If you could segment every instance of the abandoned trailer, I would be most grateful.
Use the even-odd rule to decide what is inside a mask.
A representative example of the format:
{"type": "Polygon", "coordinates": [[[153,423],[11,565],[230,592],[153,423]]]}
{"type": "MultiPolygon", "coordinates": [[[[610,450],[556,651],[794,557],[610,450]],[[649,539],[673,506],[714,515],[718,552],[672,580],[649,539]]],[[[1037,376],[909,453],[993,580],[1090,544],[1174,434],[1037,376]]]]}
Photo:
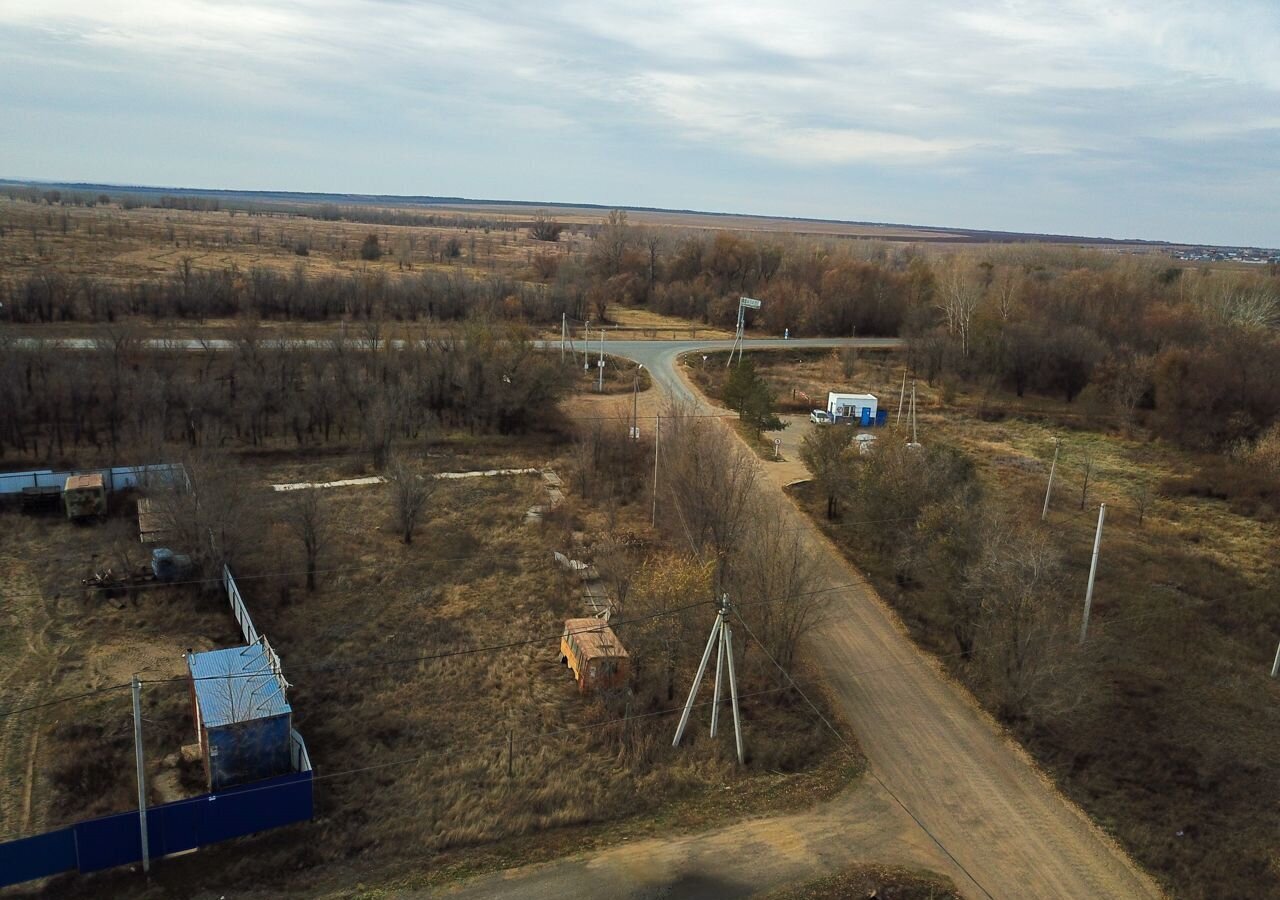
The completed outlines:
{"type": "Polygon", "coordinates": [[[107,513],[106,487],[101,473],[73,475],[66,478],[62,496],[67,518],[76,521],[92,518],[105,518],[107,513]]]}
{"type": "Polygon", "coordinates": [[[194,713],[201,755],[205,765],[207,786],[210,791],[293,772],[290,749],[292,710],[285,696],[287,684],[280,671],[278,659],[264,639],[246,646],[189,654],[187,658],[194,713]]]}
{"type": "Polygon", "coordinates": [[[561,662],[572,670],[582,694],[626,685],[630,674],[629,655],[609,626],[594,618],[574,618],[566,620],[560,648],[561,662]]]}

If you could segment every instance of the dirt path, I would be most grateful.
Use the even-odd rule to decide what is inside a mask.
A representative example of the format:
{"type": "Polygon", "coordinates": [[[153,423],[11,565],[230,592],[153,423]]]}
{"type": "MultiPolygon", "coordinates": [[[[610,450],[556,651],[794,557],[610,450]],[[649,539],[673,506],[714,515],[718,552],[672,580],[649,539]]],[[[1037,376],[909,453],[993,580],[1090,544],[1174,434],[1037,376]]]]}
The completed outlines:
{"type": "MultiPolygon", "coordinates": [[[[55,658],[49,650],[44,636],[50,620],[43,596],[24,563],[13,558],[0,558],[0,661],[0,710],[20,708],[43,699],[55,665],[55,658]]],[[[35,764],[43,715],[38,712],[0,717],[0,772],[7,787],[0,794],[0,840],[39,830],[43,817],[38,814],[39,805],[33,803],[37,777],[35,764]]]]}
{"type": "Polygon", "coordinates": [[[748,897],[763,890],[811,878],[816,873],[870,860],[886,864],[943,869],[945,863],[933,844],[876,784],[864,781],[837,799],[800,814],[751,820],[703,833],[629,843],[592,855],[482,876],[439,893],[453,900],[504,898],[526,900],[594,900],[607,897],[622,900],[715,898],[719,900],[748,897]]]}
{"type": "MultiPolygon", "coordinates": [[[[874,776],[835,802],[807,813],[745,822],[708,833],[663,841],[651,840],[589,856],[485,876],[446,893],[458,897],[619,897],[741,896],[853,861],[908,864],[947,873],[967,896],[1002,898],[1136,898],[1164,896],[1153,880],[1037,770],[1020,747],[908,637],[899,619],[820,531],[787,499],[784,506],[786,525],[807,536],[830,592],[830,619],[808,647],[829,679],[833,701],[860,741],[874,776]],[[919,825],[874,784],[876,777],[897,796],[919,825]],[[946,856],[924,829],[947,849],[946,856]]],[[[673,356],[662,358],[647,358],[659,386],[711,408],[677,372],[673,356]]],[[[794,465],[764,464],[763,489],[778,491],[797,474],[794,465]]]]}

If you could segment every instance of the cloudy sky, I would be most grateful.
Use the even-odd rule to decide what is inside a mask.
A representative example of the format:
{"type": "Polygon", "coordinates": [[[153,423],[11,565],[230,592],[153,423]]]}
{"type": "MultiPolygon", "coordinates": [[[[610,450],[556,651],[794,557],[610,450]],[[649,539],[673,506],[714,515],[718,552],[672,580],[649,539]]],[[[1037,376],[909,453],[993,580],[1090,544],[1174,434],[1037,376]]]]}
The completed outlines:
{"type": "Polygon", "coordinates": [[[965,0],[738,0],[722,3],[580,0],[505,3],[336,0],[241,3],[229,0],[0,0],[0,176],[194,187],[415,194],[648,206],[1280,247],[1280,3],[1275,0],[965,0]]]}

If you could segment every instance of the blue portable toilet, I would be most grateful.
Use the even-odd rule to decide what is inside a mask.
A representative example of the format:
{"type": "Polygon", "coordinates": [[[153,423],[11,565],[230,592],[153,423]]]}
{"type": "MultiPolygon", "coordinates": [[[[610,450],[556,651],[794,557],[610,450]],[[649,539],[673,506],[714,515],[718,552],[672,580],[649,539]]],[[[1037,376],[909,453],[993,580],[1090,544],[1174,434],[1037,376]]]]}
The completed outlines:
{"type": "Polygon", "coordinates": [[[279,661],[263,637],[253,644],[188,655],[187,659],[196,727],[210,791],[285,774],[293,770],[290,753],[291,709],[285,695],[287,684],[279,668],[279,661]]]}
{"type": "Polygon", "coordinates": [[[887,424],[887,410],[877,410],[875,417],[875,425],[882,427],[887,424]]]}

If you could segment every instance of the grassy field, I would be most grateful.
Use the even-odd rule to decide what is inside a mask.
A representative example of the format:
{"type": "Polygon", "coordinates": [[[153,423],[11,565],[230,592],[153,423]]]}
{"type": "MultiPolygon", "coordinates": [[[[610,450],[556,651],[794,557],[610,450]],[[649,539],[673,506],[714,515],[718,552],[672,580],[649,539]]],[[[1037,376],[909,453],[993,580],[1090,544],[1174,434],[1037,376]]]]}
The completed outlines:
{"type": "MultiPolygon", "coordinates": [[[[298,727],[317,771],[315,821],[160,864],[148,888],[126,872],[54,879],[46,896],[183,895],[194,877],[228,891],[243,886],[341,894],[351,890],[353,866],[363,883],[420,886],[665,829],[693,829],[751,813],[799,808],[834,794],[858,774],[861,762],[833,746],[819,724],[798,706],[746,699],[743,710],[749,743],[763,762],[738,769],[729,742],[707,740],[700,710],[682,749],[670,748],[671,704],[638,707],[581,696],[557,649],[564,618],[584,614],[580,583],[553,564],[552,549],[586,551],[612,527],[643,534],[646,504],[603,513],[575,496],[540,524],[525,524],[527,509],[547,502],[542,478],[526,475],[439,482],[429,515],[408,547],[393,528],[386,485],[327,489],[323,501],[332,530],[320,561],[320,589],[305,591],[301,545],[282,523],[291,494],[271,492],[270,483],[333,480],[367,473],[367,459],[330,452],[316,457],[267,447],[235,456],[245,489],[258,495],[254,548],[236,564],[240,587],[257,625],[282,656],[298,727]],[[444,651],[522,642],[505,650],[423,660],[444,651]],[[620,724],[624,711],[641,718],[620,724]]],[[[28,681],[54,697],[126,683],[134,671],[161,678],[183,673],[182,653],[240,642],[225,599],[215,585],[155,588],[112,602],[80,589],[79,579],[123,555],[141,556],[130,504],[122,502],[102,526],[75,527],[63,520],[0,512],[0,542],[25,563],[26,578],[10,563],[1,589],[10,680],[0,683],[6,707],[32,697],[28,681]],[[47,625],[22,604],[38,595],[50,613],[47,625]]],[[[58,708],[0,734],[6,776],[6,837],[134,806],[129,692],[124,689],[58,708]],[[37,734],[34,815],[22,817],[21,791],[37,734]]],[[[151,802],[200,793],[203,769],[177,752],[194,740],[186,683],[181,680],[143,690],[151,802]]],[[[425,472],[548,466],[570,483],[572,462],[555,436],[503,438],[441,437],[421,459],[425,472]]],[[[744,672],[743,694],[776,686],[766,672],[744,672]]],[[[685,666],[695,666],[698,647],[689,646],[685,666]]]]}
{"type": "MultiPolygon", "coordinates": [[[[1280,750],[1273,738],[1280,723],[1280,684],[1268,677],[1280,619],[1280,531],[1271,508],[1188,493],[1221,460],[1187,453],[1137,433],[1128,437],[1088,409],[1049,400],[931,386],[918,384],[920,443],[960,448],[975,464],[984,493],[1014,515],[1038,521],[1055,438],[1062,442],[1047,528],[1065,554],[1069,587],[1083,599],[1099,502],[1108,506],[1088,645],[1077,661],[1080,696],[1076,705],[1005,723],[1048,773],[1180,897],[1280,897],[1280,862],[1273,837],[1280,821],[1271,786],[1280,782],[1280,750]],[[1083,504],[1085,466],[1092,466],[1083,504]]],[[[895,422],[902,364],[882,355],[755,353],[756,361],[789,411],[823,405],[828,388],[876,393],[895,422]]],[[[875,581],[920,644],[937,653],[956,676],[983,698],[982,686],[961,659],[945,618],[939,588],[895,581],[893,561],[869,554],[856,529],[836,527],[827,532],[875,581]]],[[[824,526],[825,499],[807,485],[797,491],[798,502],[824,526]]],[[[1074,646],[1079,619],[1062,642],[1074,646]]],[[[892,430],[880,440],[903,439],[892,430]]]]}

